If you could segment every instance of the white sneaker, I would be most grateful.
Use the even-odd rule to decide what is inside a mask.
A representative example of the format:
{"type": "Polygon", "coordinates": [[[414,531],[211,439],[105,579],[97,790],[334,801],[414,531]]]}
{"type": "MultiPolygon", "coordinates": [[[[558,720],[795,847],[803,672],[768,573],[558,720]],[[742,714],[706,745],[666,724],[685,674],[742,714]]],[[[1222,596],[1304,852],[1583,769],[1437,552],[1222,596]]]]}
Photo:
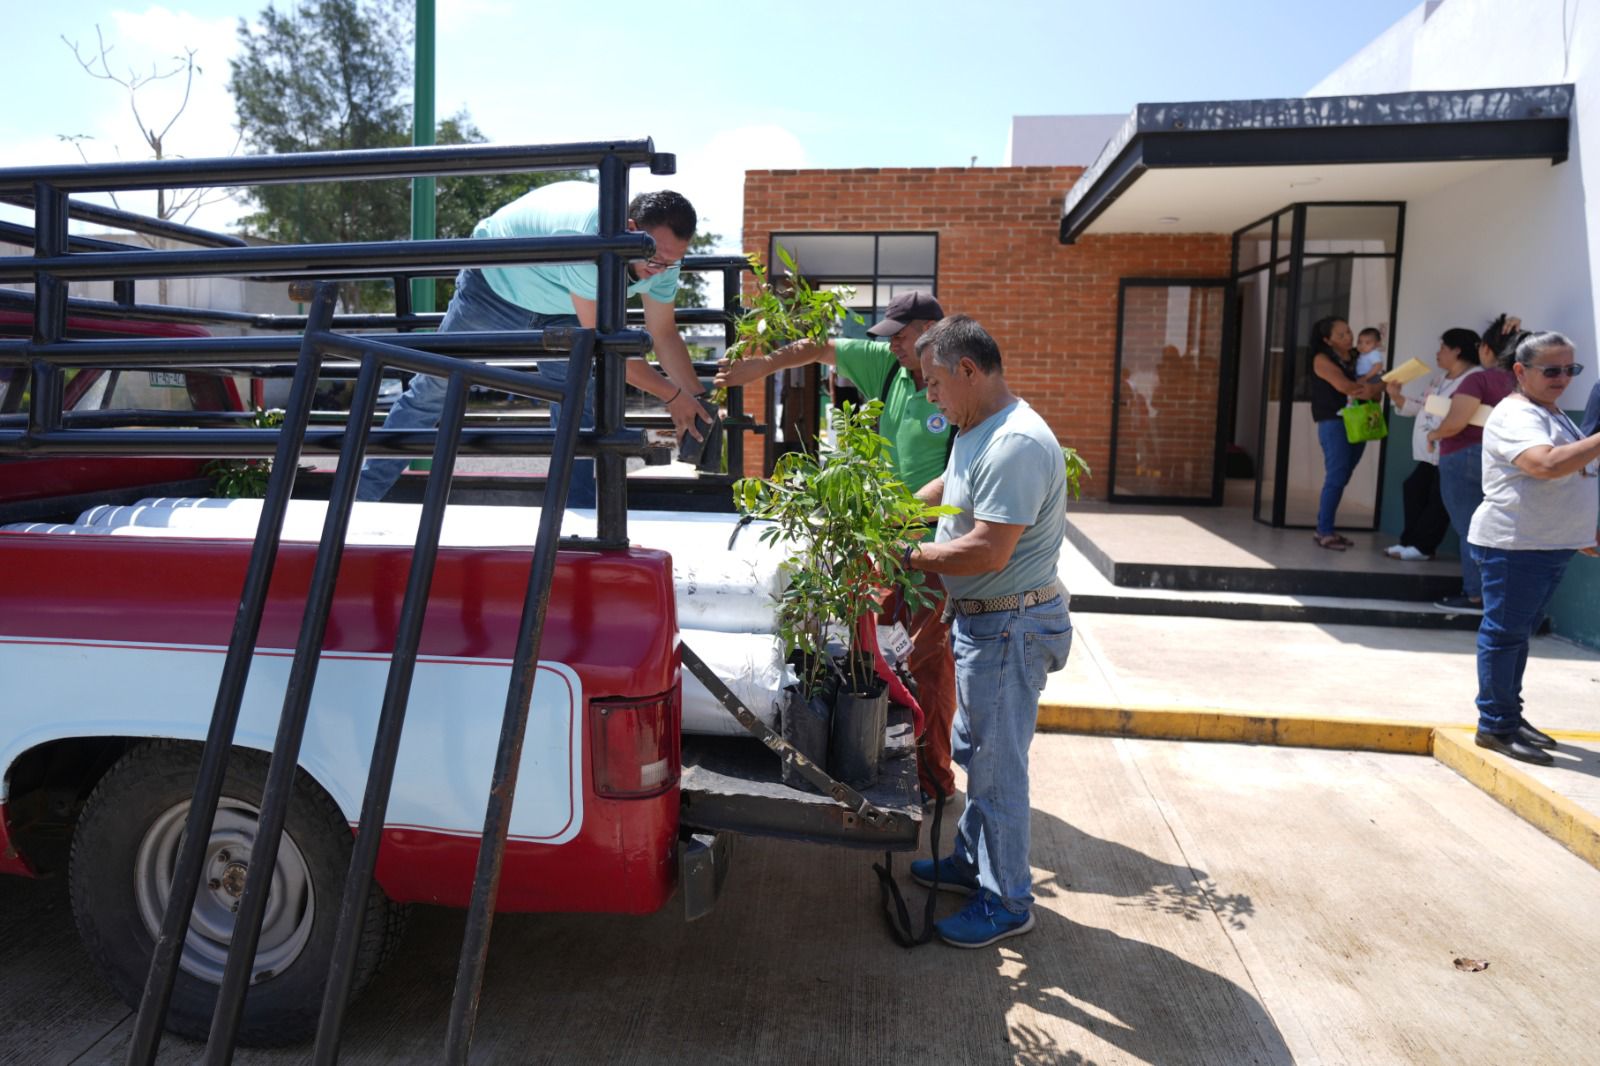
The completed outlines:
{"type": "Polygon", "coordinates": [[[1406,547],[1398,544],[1394,544],[1384,549],[1384,554],[1390,557],[1397,558],[1403,557],[1402,554],[1406,549],[1406,547]]]}
{"type": "Polygon", "coordinates": [[[1412,546],[1402,546],[1396,557],[1403,561],[1427,561],[1433,557],[1412,546]]]}

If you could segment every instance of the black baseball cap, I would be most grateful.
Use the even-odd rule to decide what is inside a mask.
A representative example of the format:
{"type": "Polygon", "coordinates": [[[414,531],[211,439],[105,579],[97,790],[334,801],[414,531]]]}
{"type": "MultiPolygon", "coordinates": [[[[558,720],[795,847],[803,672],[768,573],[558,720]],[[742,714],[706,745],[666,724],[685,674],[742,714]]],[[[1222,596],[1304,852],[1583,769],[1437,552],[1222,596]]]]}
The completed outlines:
{"type": "Polygon", "coordinates": [[[868,334],[879,337],[889,337],[897,333],[910,322],[922,320],[937,321],[945,317],[942,307],[930,293],[918,290],[899,294],[892,298],[886,309],[884,318],[867,330],[868,334]]]}

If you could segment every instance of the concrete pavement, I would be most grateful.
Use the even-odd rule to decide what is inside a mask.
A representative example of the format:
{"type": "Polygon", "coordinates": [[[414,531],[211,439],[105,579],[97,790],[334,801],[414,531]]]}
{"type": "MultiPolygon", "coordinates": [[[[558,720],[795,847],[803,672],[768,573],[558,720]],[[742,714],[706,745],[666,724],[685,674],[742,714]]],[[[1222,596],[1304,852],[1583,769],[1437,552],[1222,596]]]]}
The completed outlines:
{"type": "MultiPolygon", "coordinates": [[[[751,1065],[769,1063],[1156,1064],[1341,1063],[1600,1064],[1587,995],[1600,979],[1592,917],[1600,903],[1600,876],[1434,760],[1394,755],[1042,734],[1032,752],[1037,929],[1026,936],[973,952],[932,945],[907,953],[885,936],[870,856],[778,841],[741,840],[723,900],[707,920],[686,925],[672,906],[655,916],[504,916],[496,923],[473,1062],[751,1065]],[[1483,972],[1457,970],[1455,958],[1487,960],[1483,972]]],[[[0,1062],[102,1064],[122,1061],[132,1020],[85,966],[60,883],[0,880],[0,1062]]],[[[420,907],[403,949],[352,1010],[344,1063],[437,1062],[462,926],[460,913],[420,907]]],[[[239,1052],[240,1066],[307,1062],[309,1048],[239,1052]]],[[[163,1062],[201,1062],[200,1047],[169,1039],[163,1062]]],[[[923,897],[899,862],[900,879],[918,913],[923,897]]],[[[957,896],[940,894],[941,915],[960,905],[957,896]]]]}

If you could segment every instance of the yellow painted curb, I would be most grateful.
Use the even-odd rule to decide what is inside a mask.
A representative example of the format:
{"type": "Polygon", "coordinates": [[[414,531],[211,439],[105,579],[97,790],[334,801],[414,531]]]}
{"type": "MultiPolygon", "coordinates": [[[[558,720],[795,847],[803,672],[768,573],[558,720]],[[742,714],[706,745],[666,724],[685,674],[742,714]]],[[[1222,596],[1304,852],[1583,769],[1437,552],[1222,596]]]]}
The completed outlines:
{"type": "Polygon", "coordinates": [[[1451,768],[1516,814],[1557,841],[1591,865],[1600,868],[1600,816],[1586,810],[1542,784],[1504,758],[1479,748],[1473,743],[1471,730],[1442,727],[1434,732],[1433,757],[1451,768]]]}
{"type": "Polygon", "coordinates": [[[1358,718],[1328,718],[1206,709],[1145,707],[1137,708],[1040,702],[1038,728],[1046,732],[1068,732],[1161,739],[1213,741],[1369,751],[1424,755],[1430,752],[1434,724],[1358,718]]]}
{"type": "MultiPolygon", "coordinates": [[[[1504,758],[1476,747],[1471,737],[1476,726],[1451,723],[1421,723],[1359,718],[1326,718],[1199,708],[1131,707],[1040,702],[1037,728],[1041,731],[1163,739],[1243,743],[1425,755],[1429,754],[1596,868],[1600,870],[1600,818],[1542,784],[1504,758]]],[[[1551,736],[1569,741],[1600,741],[1600,733],[1585,731],[1552,731],[1551,736]]]]}

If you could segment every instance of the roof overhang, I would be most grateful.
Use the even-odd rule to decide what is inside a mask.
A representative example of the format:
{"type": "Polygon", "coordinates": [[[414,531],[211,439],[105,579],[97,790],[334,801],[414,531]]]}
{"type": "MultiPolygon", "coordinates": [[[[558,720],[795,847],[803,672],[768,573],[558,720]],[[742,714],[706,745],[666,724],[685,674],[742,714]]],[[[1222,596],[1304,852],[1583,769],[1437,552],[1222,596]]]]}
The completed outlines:
{"type": "Polygon", "coordinates": [[[1232,232],[1292,202],[1305,200],[1396,201],[1423,194],[1507,160],[1565,161],[1568,151],[1573,85],[1560,85],[1356,96],[1139,105],[1093,164],[1067,192],[1060,227],[1060,241],[1070,244],[1085,234],[1140,232],[1232,232]]]}

